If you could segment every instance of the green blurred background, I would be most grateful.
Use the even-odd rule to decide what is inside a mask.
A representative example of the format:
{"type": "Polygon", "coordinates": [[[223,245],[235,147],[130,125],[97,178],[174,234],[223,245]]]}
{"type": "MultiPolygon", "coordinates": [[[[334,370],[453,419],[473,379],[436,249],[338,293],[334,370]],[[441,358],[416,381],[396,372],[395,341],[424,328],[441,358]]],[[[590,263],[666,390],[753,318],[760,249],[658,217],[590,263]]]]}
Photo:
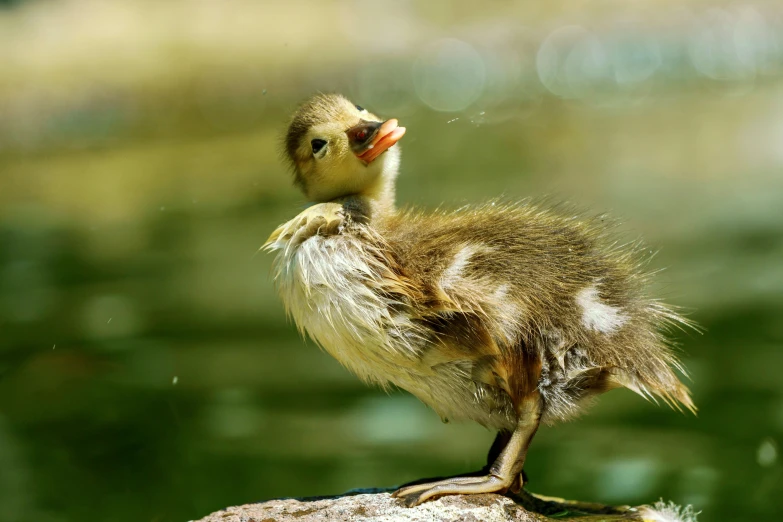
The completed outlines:
{"type": "Polygon", "coordinates": [[[276,497],[334,494],[358,487],[389,487],[418,478],[465,471],[481,466],[494,434],[475,425],[446,425],[409,395],[368,389],[310,342],[304,342],[286,319],[269,277],[271,257],[256,250],[275,227],[304,208],[277,153],[287,117],[299,101],[316,91],[337,91],[407,127],[398,197],[400,204],[456,206],[501,195],[511,199],[548,194],[596,212],[608,211],[659,251],[651,265],[663,269],[659,291],[670,302],[688,307],[707,333],[680,336],[700,416],[683,415],[645,402],[627,390],[609,393],[583,419],[539,432],[526,465],[532,491],[576,499],[633,505],[663,498],[695,506],[706,520],[779,520],[783,518],[783,345],[783,7],[777,2],[730,3],[660,0],[573,2],[260,1],[6,0],[0,3],[0,521],[185,521],[227,506],[276,497]]]}

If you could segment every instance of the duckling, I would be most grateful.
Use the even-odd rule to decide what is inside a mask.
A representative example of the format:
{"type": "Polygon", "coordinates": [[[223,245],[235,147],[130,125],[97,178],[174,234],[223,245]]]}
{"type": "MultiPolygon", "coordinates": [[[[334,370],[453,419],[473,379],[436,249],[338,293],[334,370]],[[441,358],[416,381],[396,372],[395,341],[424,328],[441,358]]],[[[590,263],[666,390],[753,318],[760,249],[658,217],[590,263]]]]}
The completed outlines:
{"type": "Polygon", "coordinates": [[[672,308],[646,295],[647,279],[639,246],[617,246],[602,219],[582,217],[534,204],[493,202],[452,211],[398,210],[395,205],[395,182],[401,161],[398,142],[406,132],[395,119],[384,120],[338,94],[318,94],[301,105],[292,117],[284,143],[296,184],[314,205],[274,231],[264,247],[277,252],[274,277],[280,296],[299,329],[361,379],[387,388],[396,386],[413,394],[445,419],[475,421],[498,432],[496,457],[482,474],[402,487],[393,494],[411,506],[441,495],[517,491],[524,485],[523,467],[528,449],[540,423],[550,424],[576,416],[590,399],[613,388],[626,387],[646,398],[660,397],[670,405],[696,411],[687,387],[681,383],[674,370],[684,373],[667,336],[671,327],[692,325],[672,308]]]}

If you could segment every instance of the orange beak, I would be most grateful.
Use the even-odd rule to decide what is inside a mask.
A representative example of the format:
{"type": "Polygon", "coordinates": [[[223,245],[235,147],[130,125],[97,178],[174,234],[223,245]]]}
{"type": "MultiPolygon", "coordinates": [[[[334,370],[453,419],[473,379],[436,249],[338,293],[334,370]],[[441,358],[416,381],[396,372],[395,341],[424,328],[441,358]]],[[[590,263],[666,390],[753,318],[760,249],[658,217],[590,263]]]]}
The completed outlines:
{"type": "Polygon", "coordinates": [[[405,127],[399,127],[396,119],[391,119],[384,122],[378,127],[376,122],[363,122],[347,131],[349,137],[353,142],[355,153],[359,159],[368,164],[376,159],[384,152],[393,146],[402,138],[406,131],[405,127]],[[371,131],[373,126],[378,129],[371,134],[369,139],[366,139],[366,143],[360,143],[359,140],[363,135],[362,133],[371,131]]]}

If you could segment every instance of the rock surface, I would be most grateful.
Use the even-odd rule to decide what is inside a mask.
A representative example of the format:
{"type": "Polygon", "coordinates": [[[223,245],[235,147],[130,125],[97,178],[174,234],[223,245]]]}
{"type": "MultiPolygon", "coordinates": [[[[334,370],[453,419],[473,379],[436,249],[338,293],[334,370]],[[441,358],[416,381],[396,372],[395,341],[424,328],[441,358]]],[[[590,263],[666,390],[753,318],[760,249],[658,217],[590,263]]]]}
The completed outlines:
{"type": "Polygon", "coordinates": [[[512,498],[494,494],[463,496],[448,496],[428,502],[413,508],[406,508],[400,500],[391,497],[389,491],[363,490],[336,497],[317,497],[305,499],[280,499],[259,503],[227,508],[209,515],[197,522],[315,522],[338,521],[365,522],[400,522],[404,521],[425,522],[543,522],[556,520],[545,515],[557,515],[557,520],[592,521],[602,521],[695,522],[695,516],[690,507],[683,509],[672,504],[666,505],[660,502],[654,507],[643,506],[638,508],[617,507],[566,501],[533,495],[528,493],[512,498]]]}
{"type": "Polygon", "coordinates": [[[546,518],[530,514],[522,507],[515,504],[513,500],[496,495],[478,495],[474,497],[447,497],[422,504],[414,508],[407,508],[399,501],[390,497],[389,493],[378,493],[317,500],[273,500],[259,504],[250,504],[220,511],[202,519],[201,522],[299,522],[345,520],[360,522],[369,521],[390,522],[399,520],[420,521],[431,521],[498,522],[511,520],[523,522],[540,522],[546,518]]]}
{"type": "Polygon", "coordinates": [[[451,496],[425,503],[414,508],[407,508],[399,501],[390,497],[389,492],[388,493],[364,494],[317,500],[298,500],[294,499],[274,500],[262,503],[229,508],[206,517],[199,522],[279,522],[352,521],[356,522],[373,521],[384,522],[403,521],[422,521],[506,522],[510,520],[524,522],[539,522],[547,519],[543,517],[531,514],[508,498],[495,495],[478,495],[473,497],[451,496]]]}

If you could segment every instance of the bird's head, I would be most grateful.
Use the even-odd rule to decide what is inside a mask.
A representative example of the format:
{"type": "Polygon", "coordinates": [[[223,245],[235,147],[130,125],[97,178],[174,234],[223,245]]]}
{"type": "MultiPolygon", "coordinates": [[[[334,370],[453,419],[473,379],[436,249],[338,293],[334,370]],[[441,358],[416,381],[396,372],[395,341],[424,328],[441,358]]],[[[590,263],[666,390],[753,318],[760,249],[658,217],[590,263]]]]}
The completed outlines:
{"type": "Polygon", "coordinates": [[[393,198],[393,184],[400,162],[399,147],[395,146],[405,133],[405,127],[399,127],[395,119],[384,120],[338,94],[318,94],[301,105],[294,114],[285,137],[285,153],[293,167],[296,185],[300,187],[308,199],[315,202],[323,202],[350,195],[361,195],[373,198],[393,198]]]}

